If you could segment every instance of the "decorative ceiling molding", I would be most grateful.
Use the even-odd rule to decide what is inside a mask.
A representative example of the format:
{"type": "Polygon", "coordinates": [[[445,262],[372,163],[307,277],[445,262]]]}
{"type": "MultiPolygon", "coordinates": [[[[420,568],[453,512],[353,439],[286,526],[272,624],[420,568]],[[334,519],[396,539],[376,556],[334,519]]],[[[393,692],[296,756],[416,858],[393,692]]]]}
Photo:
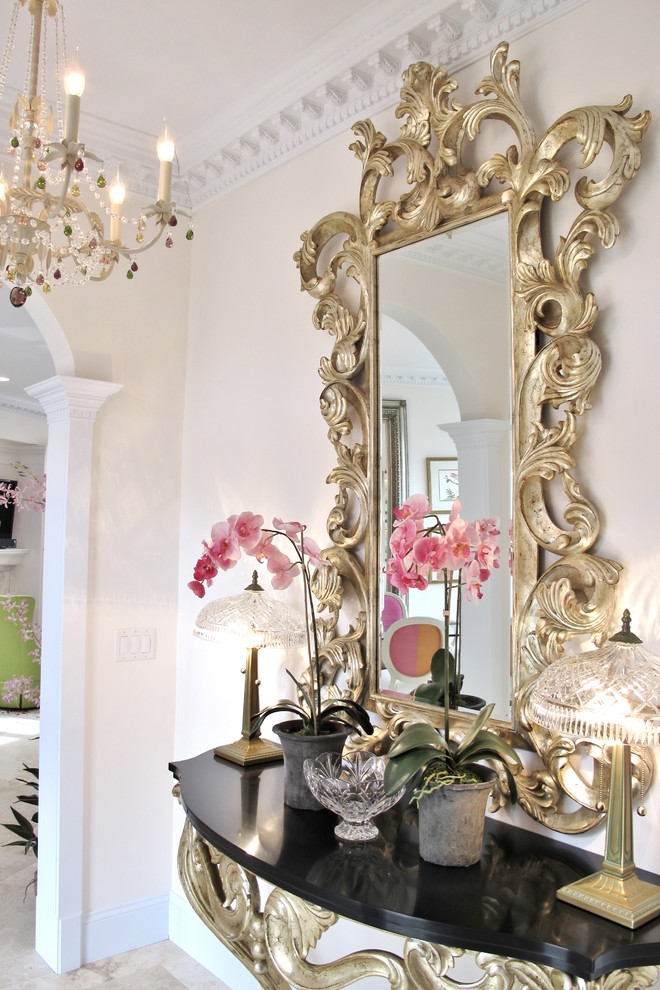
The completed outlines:
{"type": "Polygon", "coordinates": [[[45,419],[45,413],[37,401],[33,401],[27,400],[23,401],[12,399],[0,400],[0,413],[33,417],[41,420],[45,419]]]}
{"type": "Polygon", "coordinates": [[[243,119],[243,131],[234,135],[226,134],[227,142],[219,149],[208,142],[209,133],[200,134],[196,147],[183,144],[181,162],[193,209],[205,205],[230,189],[251,179],[351,125],[355,121],[378,112],[398,99],[403,67],[421,58],[447,67],[452,73],[482,58],[487,58],[494,44],[503,39],[512,41],[580,6],[587,0],[437,0],[434,4],[413,4],[425,8],[425,17],[403,33],[396,33],[396,23],[390,24],[394,32],[386,43],[381,36],[377,48],[355,61],[350,61],[352,45],[316,71],[325,71],[325,81],[291,98],[275,112],[259,114],[260,107],[253,107],[250,116],[243,119]],[[226,150],[237,158],[231,164],[222,158],[226,150]],[[429,17],[429,7],[435,7],[435,13],[429,17]]]}
{"type": "Polygon", "coordinates": [[[431,372],[427,369],[409,369],[405,371],[392,369],[383,369],[381,376],[381,385],[385,387],[393,386],[411,386],[427,388],[451,387],[448,378],[441,372],[431,372]]]}
{"type": "MultiPolygon", "coordinates": [[[[216,116],[194,132],[177,141],[179,174],[173,181],[174,196],[182,209],[197,209],[341,131],[345,133],[351,124],[393,104],[398,99],[403,68],[419,58],[446,66],[452,73],[482,58],[487,58],[494,45],[502,39],[513,41],[580,6],[589,0],[402,0],[395,16],[379,20],[356,17],[347,22],[343,33],[321,41],[269,85],[269,97],[251,104],[248,86],[245,100],[240,106],[220,107],[216,116]]],[[[128,189],[149,203],[155,198],[158,181],[158,165],[153,154],[155,136],[81,113],[81,133],[88,148],[103,159],[108,176],[119,166],[128,189]]],[[[16,99],[16,91],[7,86],[0,105],[0,118],[7,121],[16,99]]]]}
{"type": "MultiPolygon", "coordinates": [[[[474,241],[470,239],[470,228],[466,227],[461,230],[461,241],[453,240],[450,233],[439,237],[431,238],[427,241],[407,247],[401,255],[402,262],[418,262],[437,268],[448,270],[506,285],[509,279],[509,261],[506,246],[495,240],[491,242],[479,236],[481,232],[476,229],[474,241]]],[[[476,227],[480,225],[470,225],[476,227]]]]}

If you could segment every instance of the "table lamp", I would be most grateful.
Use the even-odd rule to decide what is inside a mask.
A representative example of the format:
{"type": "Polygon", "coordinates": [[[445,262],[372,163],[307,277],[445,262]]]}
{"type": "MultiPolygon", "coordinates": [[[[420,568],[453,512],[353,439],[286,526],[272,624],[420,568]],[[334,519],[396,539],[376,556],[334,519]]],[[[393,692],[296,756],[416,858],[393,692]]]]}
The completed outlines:
{"type": "MultiPolygon", "coordinates": [[[[606,846],[602,870],[557,890],[557,898],[632,929],[636,928],[660,914],[660,887],[643,881],[636,875],[633,857],[631,745],[654,746],[660,742],[660,660],[644,649],[639,638],[630,632],[630,613],[625,609],[621,629],[602,649],[559,658],[540,674],[530,694],[530,719],[557,734],[591,739],[611,746],[611,773],[609,798],[607,805],[606,846]]],[[[601,799],[599,810],[606,808],[601,799]]]]}
{"type": "Polygon", "coordinates": [[[245,681],[241,738],[235,742],[214,748],[215,755],[244,766],[283,760],[281,747],[261,738],[258,730],[252,735],[251,726],[254,715],[260,710],[259,697],[258,652],[263,647],[287,648],[301,645],[307,641],[303,618],[292,607],[268,597],[258,583],[256,570],[251,583],[241,594],[210,602],[203,607],[194,623],[193,635],[206,641],[215,642],[228,638],[241,640],[247,648],[247,661],[244,669],[245,681]]]}

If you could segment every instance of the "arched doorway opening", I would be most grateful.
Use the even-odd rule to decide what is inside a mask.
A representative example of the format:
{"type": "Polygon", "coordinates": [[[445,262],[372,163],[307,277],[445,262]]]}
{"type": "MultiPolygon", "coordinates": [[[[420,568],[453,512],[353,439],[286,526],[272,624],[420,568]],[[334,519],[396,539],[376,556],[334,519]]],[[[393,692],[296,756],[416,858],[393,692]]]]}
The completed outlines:
{"type": "Polygon", "coordinates": [[[32,296],[28,315],[44,341],[55,373],[44,379],[38,374],[25,388],[27,398],[39,403],[47,420],[46,472],[47,478],[42,591],[42,618],[43,630],[41,679],[39,865],[35,945],[42,958],[58,973],[79,968],[83,955],[83,892],[85,841],[84,829],[87,591],[93,434],[96,415],[106,398],[120,389],[119,385],[74,377],[74,357],[64,332],[43,298],[32,296]]]}

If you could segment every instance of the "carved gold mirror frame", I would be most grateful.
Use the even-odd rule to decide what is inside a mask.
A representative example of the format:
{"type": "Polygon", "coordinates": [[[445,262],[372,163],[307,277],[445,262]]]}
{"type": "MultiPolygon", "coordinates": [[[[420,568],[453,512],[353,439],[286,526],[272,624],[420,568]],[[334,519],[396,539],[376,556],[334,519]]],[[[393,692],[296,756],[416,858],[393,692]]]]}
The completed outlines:
{"type": "MultiPolygon", "coordinates": [[[[382,253],[499,212],[508,213],[512,318],[513,616],[512,631],[513,699],[512,724],[494,723],[494,728],[541,757],[542,768],[518,772],[520,806],[536,819],[563,832],[583,832],[602,820],[596,781],[607,761],[599,747],[550,736],[529,722],[526,706],[530,688],[541,670],[562,654],[567,639],[585,635],[601,646],[611,625],[620,564],[592,554],[599,529],[598,511],[580,486],[574,449],[579,425],[602,367],[599,350],[590,335],[598,313],[594,296],[579,283],[596,245],[611,247],[619,230],[609,208],[640,166],[640,144],[650,119],[648,111],[629,118],[630,96],[616,106],[585,106],[564,115],[538,139],[519,98],[519,62],[507,61],[508,45],[502,42],[491,55],[491,73],[477,89],[477,101],[464,105],[453,100],[458,85],[445,70],[419,61],[404,71],[401,99],[394,116],[403,120],[400,137],[390,142],[368,121],[355,124],[353,150],[362,163],[359,217],[345,212],[329,214],[302,236],[303,246],[296,256],[303,288],[317,299],[313,324],[334,337],[331,355],[321,360],[321,408],[338,461],[327,481],[338,489],[327,527],[333,545],[325,552],[333,567],[321,569],[314,580],[323,627],[326,682],[368,703],[385,723],[380,742],[397,734],[406,722],[423,718],[437,724],[441,710],[406,699],[387,698],[378,688],[379,428],[377,258],[382,253]],[[601,176],[592,179],[588,172],[573,185],[578,214],[551,254],[544,255],[547,210],[570,190],[575,172],[559,156],[571,141],[579,146],[585,171],[598,161],[601,176]],[[486,122],[496,121],[496,136],[506,128],[508,145],[474,166],[466,153],[486,122]],[[405,166],[405,189],[398,198],[377,198],[395,188],[405,166]],[[596,769],[588,780],[580,756],[594,757],[596,769]]],[[[648,778],[653,766],[642,750],[636,754],[648,778]]],[[[452,726],[457,732],[470,716],[456,714],[452,726]]],[[[499,800],[507,800],[503,781],[499,800]]]]}

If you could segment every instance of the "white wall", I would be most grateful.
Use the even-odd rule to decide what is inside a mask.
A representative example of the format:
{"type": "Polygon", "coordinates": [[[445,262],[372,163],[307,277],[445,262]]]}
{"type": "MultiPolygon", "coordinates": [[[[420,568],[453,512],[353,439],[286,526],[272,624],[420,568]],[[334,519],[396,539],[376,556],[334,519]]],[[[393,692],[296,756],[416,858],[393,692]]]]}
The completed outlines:
{"type": "MultiPolygon", "coordinates": [[[[104,405],[94,425],[95,449],[92,467],[89,566],[86,604],[77,590],[64,601],[68,623],[87,623],[84,701],[63,728],[65,753],[67,733],[74,739],[84,727],[84,777],[76,791],[83,823],[82,886],[83,962],[166,936],[170,871],[172,782],[167,767],[173,752],[175,692],[178,530],[180,514],[181,440],[190,256],[189,245],[181,235],[170,252],[160,245],[141,261],[139,274],[129,282],[122,266],[106,283],[53,291],[48,302],[72,349],[76,375],[119,383],[123,388],[104,405]],[[140,662],[115,662],[113,633],[120,628],[153,629],[157,651],[154,659],[140,662]]],[[[49,739],[42,731],[42,760],[49,739]]],[[[44,698],[43,725],[49,722],[44,698]]],[[[53,660],[44,653],[44,666],[53,660]]],[[[71,660],[63,656],[64,669],[71,660]]]]}
{"type": "MultiPolygon", "coordinates": [[[[345,133],[224,197],[198,217],[194,252],[183,449],[183,480],[175,753],[181,759],[239,734],[241,678],[236,674],[237,658],[212,659],[194,644],[189,631],[199,603],[185,588],[201,542],[213,521],[245,508],[303,519],[320,538],[335,493],[323,484],[333,461],[318,408],[318,360],[331,344],[311,326],[312,299],[299,293],[297,272],[291,259],[301,233],[327,212],[356,209],[361,168],[347,148],[353,136],[345,133]]],[[[600,506],[603,528],[596,552],[624,563],[619,607],[630,606],[636,629],[650,649],[660,652],[660,617],[657,578],[660,568],[660,544],[655,534],[660,471],[652,437],[658,414],[657,369],[660,359],[653,295],[658,263],[655,217],[660,213],[657,128],[653,125],[643,147],[643,168],[615,207],[622,236],[611,252],[599,252],[586,277],[601,307],[596,336],[604,357],[604,369],[578,450],[580,481],[600,506]]],[[[656,41],[660,24],[660,10],[649,0],[626,6],[615,0],[597,0],[514,43],[510,54],[522,64],[522,98],[540,134],[567,109],[592,103],[615,104],[630,91],[637,111],[650,107],[657,116],[656,41]]],[[[636,821],[636,857],[638,865],[660,872],[660,847],[652,841],[660,816],[660,786],[648,798],[649,815],[636,821]]],[[[489,68],[485,60],[461,73],[459,99],[467,100],[489,68]]],[[[218,594],[234,593],[246,583],[245,567],[218,578],[218,594]]],[[[602,851],[602,829],[573,841],[602,851]]],[[[375,121],[394,137],[396,125],[390,113],[375,121]]],[[[514,821],[533,828],[528,818],[514,810],[514,821]]]]}

